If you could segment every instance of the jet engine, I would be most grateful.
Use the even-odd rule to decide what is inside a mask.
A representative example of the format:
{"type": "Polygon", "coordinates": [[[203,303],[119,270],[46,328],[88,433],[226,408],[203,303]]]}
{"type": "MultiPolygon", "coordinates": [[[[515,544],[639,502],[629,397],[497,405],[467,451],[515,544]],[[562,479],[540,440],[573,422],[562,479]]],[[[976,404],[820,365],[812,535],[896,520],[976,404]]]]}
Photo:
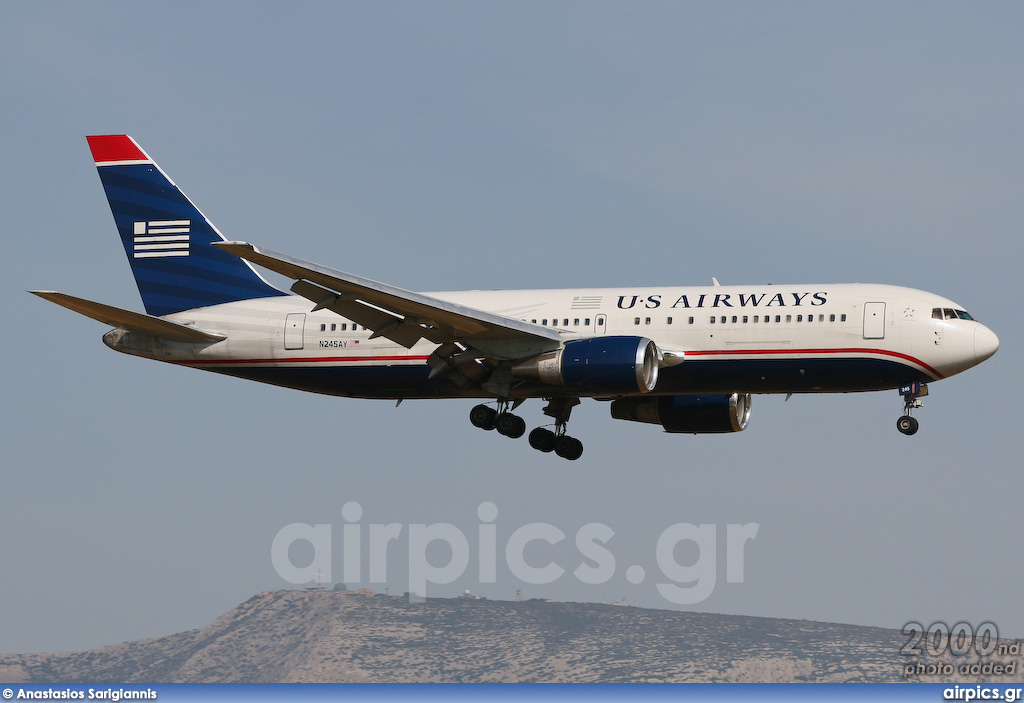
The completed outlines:
{"type": "Polygon", "coordinates": [[[569,341],[559,350],[549,352],[513,364],[512,377],[533,380],[586,394],[607,395],[646,393],[655,389],[663,356],[654,341],[644,337],[606,336],[569,341]]]}
{"type": "Polygon", "coordinates": [[[666,432],[695,434],[737,432],[744,429],[749,418],[751,395],[734,393],[730,395],[688,395],[622,398],[611,403],[611,415],[615,419],[661,424],[666,432]]]}

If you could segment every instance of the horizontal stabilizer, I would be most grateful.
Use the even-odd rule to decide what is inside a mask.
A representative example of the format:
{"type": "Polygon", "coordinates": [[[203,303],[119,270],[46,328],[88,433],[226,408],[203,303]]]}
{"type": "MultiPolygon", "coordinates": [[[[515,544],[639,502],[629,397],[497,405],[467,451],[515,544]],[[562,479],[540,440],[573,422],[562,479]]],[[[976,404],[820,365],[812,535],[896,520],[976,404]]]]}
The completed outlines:
{"type": "Polygon", "coordinates": [[[127,310],[52,291],[27,291],[33,294],[100,322],[119,328],[131,331],[136,331],[165,340],[190,343],[210,343],[224,340],[226,336],[206,332],[150,315],[127,310]]]}

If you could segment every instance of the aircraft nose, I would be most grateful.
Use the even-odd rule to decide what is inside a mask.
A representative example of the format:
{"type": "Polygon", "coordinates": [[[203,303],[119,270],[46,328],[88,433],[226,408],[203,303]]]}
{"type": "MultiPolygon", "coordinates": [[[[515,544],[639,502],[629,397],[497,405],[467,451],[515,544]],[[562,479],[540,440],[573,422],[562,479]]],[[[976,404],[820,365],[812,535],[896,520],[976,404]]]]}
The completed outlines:
{"type": "Polygon", "coordinates": [[[979,325],[975,332],[974,345],[975,350],[976,362],[980,363],[995,354],[999,347],[999,342],[998,338],[993,332],[983,325],[979,325]]]}

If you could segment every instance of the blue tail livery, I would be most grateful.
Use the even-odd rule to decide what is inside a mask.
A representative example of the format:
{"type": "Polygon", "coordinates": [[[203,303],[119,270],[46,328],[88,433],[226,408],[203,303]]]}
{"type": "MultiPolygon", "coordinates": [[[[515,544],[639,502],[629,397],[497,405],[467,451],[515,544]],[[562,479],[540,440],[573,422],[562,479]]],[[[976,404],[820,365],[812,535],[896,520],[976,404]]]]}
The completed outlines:
{"type": "Polygon", "coordinates": [[[219,231],[131,137],[123,134],[87,137],[108,201],[147,312],[152,315],[161,316],[195,308],[248,299],[284,295],[263,279],[248,262],[209,245],[225,240],[219,231]]]}

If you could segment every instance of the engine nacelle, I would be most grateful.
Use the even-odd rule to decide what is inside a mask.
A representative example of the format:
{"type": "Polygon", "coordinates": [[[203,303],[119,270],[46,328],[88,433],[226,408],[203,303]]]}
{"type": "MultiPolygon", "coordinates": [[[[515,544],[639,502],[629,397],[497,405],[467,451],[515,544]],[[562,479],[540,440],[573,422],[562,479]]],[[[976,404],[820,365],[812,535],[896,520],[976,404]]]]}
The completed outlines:
{"type": "Polygon", "coordinates": [[[662,356],[655,342],[645,337],[606,336],[569,341],[558,351],[548,352],[515,364],[512,369],[512,377],[529,379],[583,393],[602,395],[645,393],[655,389],[662,356]]]}
{"type": "Polygon", "coordinates": [[[611,403],[611,417],[618,419],[661,424],[667,433],[691,433],[695,434],[735,432],[744,430],[749,418],[751,401],[751,394],[734,394],[730,395],[684,395],[618,399],[611,403]]]}

